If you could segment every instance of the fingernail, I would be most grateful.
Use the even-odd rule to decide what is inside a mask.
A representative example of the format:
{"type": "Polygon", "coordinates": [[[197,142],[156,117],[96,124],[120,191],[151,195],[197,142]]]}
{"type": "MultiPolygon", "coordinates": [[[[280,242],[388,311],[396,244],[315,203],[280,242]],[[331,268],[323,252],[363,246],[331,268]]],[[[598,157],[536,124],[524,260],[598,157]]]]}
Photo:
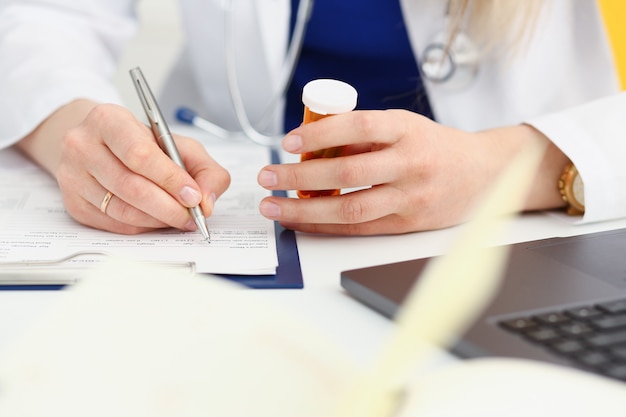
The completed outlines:
{"type": "Polygon", "coordinates": [[[273,187],[277,185],[277,176],[274,172],[266,170],[262,170],[259,174],[258,177],[258,181],[259,185],[266,187],[273,187]]]}
{"type": "Polygon", "coordinates": [[[201,194],[197,191],[189,186],[185,186],[180,192],[180,196],[183,202],[189,207],[193,207],[197,206],[200,202],[202,198],[201,194]]]}
{"type": "Polygon", "coordinates": [[[261,214],[268,218],[273,219],[278,219],[281,215],[281,211],[280,206],[274,203],[266,201],[261,202],[259,207],[261,214]]]}
{"type": "Polygon", "coordinates": [[[289,152],[298,153],[302,147],[302,140],[301,136],[295,135],[288,135],[290,136],[286,136],[283,140],[282,145],[285,150],[289,152]]]}

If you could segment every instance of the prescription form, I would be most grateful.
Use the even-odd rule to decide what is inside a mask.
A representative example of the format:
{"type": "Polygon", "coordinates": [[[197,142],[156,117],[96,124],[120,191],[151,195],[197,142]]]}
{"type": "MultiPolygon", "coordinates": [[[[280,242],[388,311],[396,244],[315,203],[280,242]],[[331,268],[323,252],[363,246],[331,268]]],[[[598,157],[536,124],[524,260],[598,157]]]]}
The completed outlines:
{"type": "Polygon", "coordinates": [[[6,263],[52,261],[84,253],[76,263],[88,262],[92,254],[103,254],[123,257],[141,261],[194,263],[196,272],[250,275],[274,274],[278,264],[274,223],[260,215],[258,208],[260,200],[271,193],[257,184],[256,177],[261,168],[271,162],[269,149],[241,140],[230,142],[208,138],[201,138],[208,151],[231,175],[231,186],[216,202],[214,213],[207,221],[211,234],[211,243],[206,243],[199,232],[184,232],[173,229],[165,229],[138,235],[121,235],[89,228],[73,220],[65,210],[57,183],[52,177],[13,148],[0,151],[0,271],[6,263]]]}

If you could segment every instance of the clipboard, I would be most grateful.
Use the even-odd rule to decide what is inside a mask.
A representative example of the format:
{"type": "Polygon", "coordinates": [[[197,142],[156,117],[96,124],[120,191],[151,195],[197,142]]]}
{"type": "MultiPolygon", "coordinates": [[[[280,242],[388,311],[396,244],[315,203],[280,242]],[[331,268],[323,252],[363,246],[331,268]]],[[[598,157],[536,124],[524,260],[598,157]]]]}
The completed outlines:
{"type": "Polygon", "coordinates": [[[294,230],[288,230],[284,228],[277,222],[275,222],[276,243],[278,259],[278,266],[274,275],[235,275],[215,274],[254,289],[302,289],[304,285],[295,234],[294,230]]]}
{"type": "MultiPolygon", "coordinates": [[[[211,275],[224,278],[254,289],[302,289],[304,285],[295,233],[293,230],[288,230],[281,226],[278,222],[274,222],[278,264],[275,275],[247,275],[215,274],[211,275]]],[[[60,279],[56,281],[52,276],[48,284],[46,279],[36,282],[26,282],[18,285],[19,280],[0,282],[0,291],[23,290],[58,290],[74,283],[77,279],[60,279]]],[[[271,163],[281,163],[277,150],[271,149],[271,163]]],[[[274,191],[273,195],[286,197],[287,193],[283,191],[274,191]]],[[[58,276],[63,273],[62,269],[53,271],[58,276]]],[[[50,273],[50,270],[46,271],[42,268],[42,275],[50,273]]],[[[70,270],[65,273],[71,274],[70,270]]]]}
{"type": "MultiPolygon", "coordinates": [[[[274,222],[278,263],[275,275],[260,275],[258,276],[218,274],[217,275],[255,289],[269,289],[273,288],[294,289],[302,289],[304,285],[295,233],[293,230],[288,230],[281,226],[278,222],[274,222]]],[[[278,153],[275,149],[271,149],[271,160],[274,165],[280,163],[280,158],[278,153]]],[[[286,191],[274,191],[272,195],[283,197],[287,196],[286,191]]]]}

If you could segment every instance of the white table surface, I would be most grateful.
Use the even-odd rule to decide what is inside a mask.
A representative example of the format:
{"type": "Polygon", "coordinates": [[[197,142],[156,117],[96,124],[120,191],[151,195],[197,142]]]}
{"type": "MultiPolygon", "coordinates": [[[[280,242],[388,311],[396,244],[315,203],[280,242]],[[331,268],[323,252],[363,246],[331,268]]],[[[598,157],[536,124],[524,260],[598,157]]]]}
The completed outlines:
{"type": "MultiPolygon", "coordinates": [[[[285,289],[277,290],[254,290],[258,296],[299,316],[316,326],[350,354],[358,364],[365,365],[370,363],[392,328],[392,322],[353,299],[343,291],[340,285],[340,272],[349,269],[442,254],[457,232],[458,227],[441,230],[393,236],[359,237],[341,237],[298,234],[297,239],[305,286],[302,290],[285,289]]],[[[0,291],[0,352],[26,328],[45,313],[59,298],[61,291],[0,291]]],[[[626,220],[613,221],[586,225],[572,225],[570,218],[550,213],[538,213],[519,217],[497,243],[506,243],[558,236],[565,236],[626,227],[626,220]]],[[[442,359],[447,360],[450,356],[442,353],[442,359]]]]}

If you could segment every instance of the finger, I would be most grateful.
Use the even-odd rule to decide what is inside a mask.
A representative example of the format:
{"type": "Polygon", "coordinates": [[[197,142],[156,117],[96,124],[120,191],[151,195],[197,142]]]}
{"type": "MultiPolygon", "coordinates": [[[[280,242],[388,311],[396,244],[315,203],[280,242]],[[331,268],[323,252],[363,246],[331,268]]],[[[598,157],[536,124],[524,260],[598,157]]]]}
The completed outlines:
{"type": "Polygon", "coordinates": [[[94,204],[94,207],[100,211],[104,216],[123,224],[151,230],[159,228],[163,228],[169,225],[147,214],[133,206],[127,203],[117,196],[113,192],[106,203],[105,200],[107,197],[107,191],[102,189],[104,193],[100,204],[94,204]]]}
{"type": "Polygon", "coordinates": [[[75,193],[68,194],[65,187],[60,187],[66,199],[71,199],[72,203],[65,204],[72,216],[82,223],[90,226],[112,231],[118,231],[126,234],[166,227],[168,225],[139,210],[125,202],[113,194],[109,199],[105,201],[108,191],[104,188],[92,177],[87,177],[86,181],[79,189],[81,193],[79,198],[75,193]]]}
{"type": "Polygon", "coordinates": [[[203,145],[191,138],[181,137],[179,141],[179,149],[184,160],[188,172],[199,185],[203,198],[201,204],[201,208],[206,216],[210,216],[216,199],[222,195],[230,185],[231,179],[229,173],[210,156],[203,145]]]}
{"type": "Polygon", "coordinates": [[[299,163],[270,165],[263,168],[257,176],[258,183],[266,189],[275,190],[320,190],[342,188],[352,188],[389,183],[399,179],[404,169],[401,163],[402,159],[395,157],[395,151],[389,147],[376,152],[371,152],[345,157],[312,159],[299,163]]]}
{"type": "MultiPolygon", "coordinates": [[[[81,193],[81,197],[91,204],[93,208],[98,210],[102,214],[112,219],[128,224],[133,224],[142,227],[162,227],[165,225],[143,212],[144,219],[140,219],[139,216],[131,221],[125,221],[114,213],[124,211],[130,212],[131,208],[123,209],[120,207],[127,204],[113,193],[104,188],[94,177],[88,177],[87,181],[82,188],[81,193]],[[108,193],[110,193],[110,198],[107,199],[108,193]],[[140,224],[136,222],[145,223],[140,224]]],[[[136,211],[141,212],[135,209],[136,211]]]]}
{"type": "Polygon", "coordinates": [[[161,228],[168,226],[157,221],[151,217],[122,201],[113,194],[110,198],[107,207],[96,207],[92,205],[89,210],[95,212],[89,215],[90,226],[101,229],[117,233],[128,234],[136,234],[161,228]],[[100,209],[105,208],[104,212],[100,209]]]}
{"type": "MultiPolygon", "coordinates": [[[[68,211],[76,221],[87,226],[116,233],[127,234],[136,234],[145,232],[150,230],[154,230],[154,227],[143,227],[121,222],[101,212],[99,207],[97,207],[90,201],[81,197],[76,198],[74,194],[70,203],[66,205],[68,211]]],[[[114,204],[115,198],[114,195],[110,200],[109,205],[114,204]]],[[[70,201],[65,198],[69,196],[62,190],[66,203],[70,201]]],[[[107,214],[109,211],[109,207],[106,207],[107,214]]]]}
{"type": "MultiPolygon", "coordinates": [[[[355,111],[328,117],[313,123],[304,124],[288,133],[281,144],[285,150],[292,153],[303,153],[336,146],[353,145],[368,143],[375,143],[390,144],[396,142],[405,135],[408,127],[408,112],[400,110],[383,110],[379,111],[370,110],[366,111],[355,111]]],[[[421,116],[413,114],[414,118],[421,116]]]]}
{"type": "Polygon", "coordinates": [[[381,186],[349,193],[337,196],[321,197],[306,199],[284,198],[272,196],[262,200],[259,207],[261,214],[268,218],[281,222],[299,224],[320,224],[324,223],[333,224],[355,224],[362,223],[388,216],[402,210],[406,205],[405,198],[402,193],[391,187],[381,186]]]}

